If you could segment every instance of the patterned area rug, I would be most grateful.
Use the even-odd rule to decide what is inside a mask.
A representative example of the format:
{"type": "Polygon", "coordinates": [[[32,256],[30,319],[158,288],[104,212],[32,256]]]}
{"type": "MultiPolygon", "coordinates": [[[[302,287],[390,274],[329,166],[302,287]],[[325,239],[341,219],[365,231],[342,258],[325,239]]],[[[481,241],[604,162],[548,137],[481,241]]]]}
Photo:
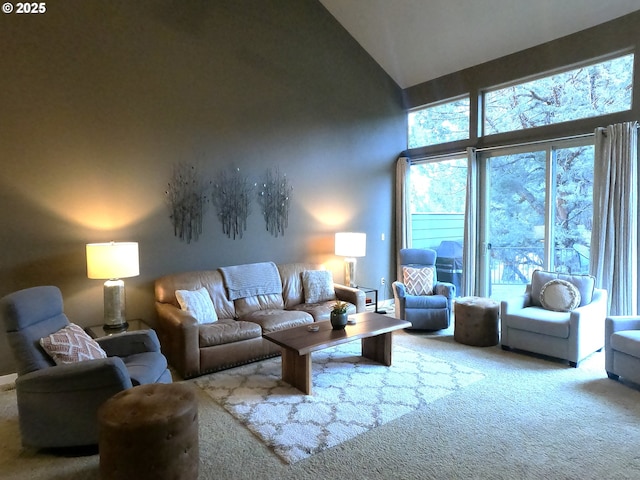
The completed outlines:
{"type": "Polygon", "coordinates": [[[360,342],[352,342],[340,346],[312,353],[313,377],[313,396],[306,395],[281,380],[281,361],[278,357],[201,377],[194,382],[265,443],[285,462],[293,463],[341,443],[369,430],[413,411],[484,378],[483,373],[398,346],[393,348],[393,366],[387,367],[360,357],[360,342]]]}

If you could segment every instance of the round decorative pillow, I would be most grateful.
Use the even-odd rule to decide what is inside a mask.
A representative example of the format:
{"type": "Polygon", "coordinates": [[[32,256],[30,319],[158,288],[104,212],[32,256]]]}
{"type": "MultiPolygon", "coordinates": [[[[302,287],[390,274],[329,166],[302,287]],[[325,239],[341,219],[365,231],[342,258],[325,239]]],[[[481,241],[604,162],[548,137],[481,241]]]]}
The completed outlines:
{"type": "Polygon", "coordinates": [[[540,301],[543,307],[548,310],[563,312],[567,312],[572,310],[579,306],[581,301],[581,296],[579,290],[571,283],[567,281],[559,279],[555,279],[548,282],[542,286],[540,294],[540,301]]]}

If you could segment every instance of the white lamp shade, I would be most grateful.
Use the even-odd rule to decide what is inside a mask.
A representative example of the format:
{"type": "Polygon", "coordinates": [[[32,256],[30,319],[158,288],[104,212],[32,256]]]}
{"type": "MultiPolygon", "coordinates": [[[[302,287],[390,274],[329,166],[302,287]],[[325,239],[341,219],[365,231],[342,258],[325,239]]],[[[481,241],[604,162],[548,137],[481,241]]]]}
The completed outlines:
{"type": "Polygon", "coordinates": [[[364,257],[366,254],[366,233],[346,232],[340,232],[335,234],[335,254],[339,256],[352,257],[364,257]]]}
{"type": "Polygon", "coordinates": [[[131,277],[139,275],[139,263],[138,242],[110,242],[108,243],[95,243],[86,245],[87,268],[87,277],[93,279],[115,279],[131,277]]]}

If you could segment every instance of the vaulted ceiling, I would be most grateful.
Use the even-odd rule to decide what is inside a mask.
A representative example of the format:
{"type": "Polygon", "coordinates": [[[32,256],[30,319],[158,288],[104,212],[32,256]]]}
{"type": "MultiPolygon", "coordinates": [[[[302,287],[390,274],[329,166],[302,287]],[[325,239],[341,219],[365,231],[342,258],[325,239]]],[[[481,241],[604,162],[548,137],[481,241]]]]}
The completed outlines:
{"type": "Polygon", "coordinates": [[[577,32],[627,14],[640,9],[640,0],[319,0],[325,7],[400,86],[405,88],[577,32]]]}

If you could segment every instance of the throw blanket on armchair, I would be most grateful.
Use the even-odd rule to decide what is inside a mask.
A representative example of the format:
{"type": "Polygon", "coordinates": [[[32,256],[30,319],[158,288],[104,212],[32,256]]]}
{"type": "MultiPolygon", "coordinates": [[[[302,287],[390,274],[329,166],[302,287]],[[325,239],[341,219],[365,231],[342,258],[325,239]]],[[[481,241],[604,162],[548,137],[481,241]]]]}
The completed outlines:
{"type": "Polygon", "coordinates": [[[277,294],[282,293],[282,285],[281,280],[277,266],[272,262],[259,263],[222,267],[219,268],[225,282],[230,300],[234,300],[264,294],[277,294]]]}

